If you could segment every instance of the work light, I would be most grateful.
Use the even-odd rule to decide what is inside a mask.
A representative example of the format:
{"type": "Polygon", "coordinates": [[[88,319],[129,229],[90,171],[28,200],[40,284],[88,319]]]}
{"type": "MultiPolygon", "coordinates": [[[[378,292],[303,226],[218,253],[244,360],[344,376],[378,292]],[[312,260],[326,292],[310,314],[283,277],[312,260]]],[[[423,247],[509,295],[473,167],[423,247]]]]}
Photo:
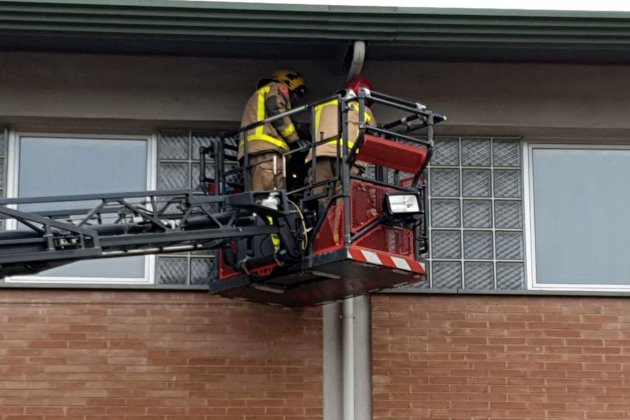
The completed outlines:
{"type": "Polygon", "coordinates": [[[390,214],[401,214],[420,213],[420,200],[418,194],[408,193],[390,193],[385,195],[385,210],[390,214]]]}

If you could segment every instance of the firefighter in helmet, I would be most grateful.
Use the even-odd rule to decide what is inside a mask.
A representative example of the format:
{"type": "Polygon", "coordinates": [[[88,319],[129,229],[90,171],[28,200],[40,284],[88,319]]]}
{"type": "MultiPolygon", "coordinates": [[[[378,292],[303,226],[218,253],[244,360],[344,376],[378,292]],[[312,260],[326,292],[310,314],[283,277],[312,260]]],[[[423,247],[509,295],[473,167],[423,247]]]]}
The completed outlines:
{"type": "MultiPolygon", "coordinates": [[[[262,190],[285,189],[285,183],[282,155],[289,151],[289,143],[297,142],[298,138],[295,125],[289,116],[256,127],[241,133],[238,155],[239,160],[244,158],[246,142],[249,161],[249,169],[250,185],[252,190],[262,190]]],[[[299,72],[289,69],[274,71],[269,79],[264,79],[259,82],[257,90],[248,100],[242,115],[241,124],[242,128],[290,110],[292,105],[298,98],[306,93],[305,80],[299,72]]]]}
{"type": "MultiPolygon", "coordinates": [[[[315,148],[316,161],[314,175],[310,167],[307,182],[313,184],[336,178],[337,174],[337,154],[338,146],[342,146],[341,129],[339,122],[339,102],[337,98],[319,105],[315,109],[315,123],[316,142],[324,142],[315,148]]],[[[359,112],[359,104],[355,99],[347,102],[349,107],[347,115],[348,125],[348,147],[352,148],[359,135],[359,123],[361,119],[359,112]]],[[[347,100],[357,96],[361,88],[372,90],[372,85],[366,77],[357,76],[345,85],[345,89],[341,93],[347,100]]],[[[367,103],[364,109],[363,121],[368,125],[375,127],[376,121],[367,103]]],[[[351,175],[357,175],[365,171],[365,163],[356,161],[351,170],[351,175]]],[[[328,196],[338,193],[341,185],[337,183],[334,188],[328,184],[328,196]]],[[[326,190],[326,185],[313,188],[311,194],[316,195],[323,194],[326,190]]],[[[310,152],[306,158],[306,163],[311,166],[312,155],[310,152]]]]}

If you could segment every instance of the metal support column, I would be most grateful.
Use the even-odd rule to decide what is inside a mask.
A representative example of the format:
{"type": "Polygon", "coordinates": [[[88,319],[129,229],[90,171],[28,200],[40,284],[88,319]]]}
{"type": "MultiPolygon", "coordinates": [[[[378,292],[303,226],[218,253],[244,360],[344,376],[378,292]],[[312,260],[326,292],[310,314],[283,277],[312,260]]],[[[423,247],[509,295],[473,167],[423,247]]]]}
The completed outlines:
{"type": "Polygon", "coordinates": [[[322,307],[323,313],[323,408],[324,420],[337,420],[341,419],[343,414],[342,375],[342,329],[341,325],[342,305],[340,302],[328,303],[322,307]]]}
{"type": "Polygon", "coordinates": [[[323,372],[324,420],[370,420],[372,416],[372,366],[371,337],[371,303],[369,295],[345,300],[341,302],[328,304],[323,307],[323,335],[324,341],[323,372]]]}

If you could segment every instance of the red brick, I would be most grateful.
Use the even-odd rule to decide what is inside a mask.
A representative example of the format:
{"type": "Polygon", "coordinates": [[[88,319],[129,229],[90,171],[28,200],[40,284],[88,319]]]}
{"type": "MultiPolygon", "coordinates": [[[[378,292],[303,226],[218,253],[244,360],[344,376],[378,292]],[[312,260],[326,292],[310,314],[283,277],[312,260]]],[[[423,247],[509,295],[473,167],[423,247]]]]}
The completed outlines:
{"type": "Polygon", "coordinates": [[[630,419],[630,382],[626,380],[630,355],[630,301],[624,298],[471,296],[427,295],[377,295],[373,299],[374,380],[374,420],[382,420],[426,418],[450,420],[487,419],[499,420],[533,419],[630,419]],[[393,353],[394,363],[389,357],[393,347],[392,343],[405,343],[406,357],[393,353]],[[405,387],[397,386],[402,382],[409,382],[405,387]],[[400,374],[410,371],[410,377],[400,374]]]}
{"type": "MultiPolygon", "coordinates": [[[[321,315],[319,310],[289,311],[217,299],[203,293],[8,290],[0,295],[0,318],[4,325],[0,335],[0,373],[6,385],[0,393],[3,418],[50,420],[54,418],[117,419],[124,415],[136,420],[218,419],[230,420],[279,419],[321,420],[321,315]]],[[[391,295],[373,297],[374,415],[375,420],[428,418],[458,420],[487,417],[494,420],[535,419],[585,419],[630,418],[630,385],[626,379],[630,357],[630,302],[621,298],[391,295]]]]}
{"type": "Polygon", "coordinates": [[[187,292],[167,292],[35,290],[14,290],[0,291],[0,377],[0,417],[4,420],[50,420],[64,418],[70,420],[201,420],[216,419],[247,420],[245,416],[301,420],[322,419],[322,343],[321,308],[291,311],[215,298],[207,293],[187,292]],[[247,393],[241,399],[228,396],[230,391],[247,393]]]}

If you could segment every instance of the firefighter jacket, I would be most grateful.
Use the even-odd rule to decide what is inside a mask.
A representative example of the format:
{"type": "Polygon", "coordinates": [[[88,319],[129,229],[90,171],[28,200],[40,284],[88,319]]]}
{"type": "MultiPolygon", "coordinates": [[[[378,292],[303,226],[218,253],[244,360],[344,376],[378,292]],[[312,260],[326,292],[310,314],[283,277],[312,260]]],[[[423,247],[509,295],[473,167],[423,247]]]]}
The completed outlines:
{"type": "MultiPolygon", "coordinates": [[[[244,142],[247,141],[248,155],[272,152],[285,153],[289,151],[288,143],[296,141],[298,137],[295,127],[290,117],[285,117],[249,130],[245,133],[241,133],[238,156],[239,159],[243,158],[245,149],[244,142]]],[[[278,82],[273,81],[259,88],[250,98],[246,104],[241,121],[241,128],[257,122],[285,112],[291,109],[290,94],[287,86],[278,82]]]]}
{"type": "MultiPolygon", "coordinates": [[[[339,102],[336,98],[315,107],[315,132],[317,137],[313,140],[317,142],[325,140],[323,144],[317,146],[315,152],[317,157],[337,157],[337,146],[341,132],[341,128],[339,124],[339,102]]],[[[350,101],[347,115],[348,123],[348,147],[352,148],[359,135],[359,103],[356,101],[350,101]]],[[[376,121],[370,109],[366,106],[364,109],[364,120],[368,126],[376,127],[376,121]]],[[[310,151],[306,158],[306,162],[312,161],[312,156],[310,151]]]]}

